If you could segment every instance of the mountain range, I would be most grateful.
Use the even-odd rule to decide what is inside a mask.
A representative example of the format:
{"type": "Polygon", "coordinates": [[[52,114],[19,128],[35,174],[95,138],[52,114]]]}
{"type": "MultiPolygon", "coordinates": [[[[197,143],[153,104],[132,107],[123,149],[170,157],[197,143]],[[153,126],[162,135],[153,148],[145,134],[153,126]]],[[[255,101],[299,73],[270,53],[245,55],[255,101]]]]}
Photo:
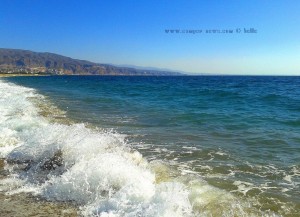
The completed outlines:
{"type": "Polygon", "coordinates": [[[54,75],[121,75],[166,76],[174,76],[183,75],[182,73],[165,70],[147,69],[128,67],[116,66],[108,64],[104,64],[96,63],[84,60],[80,60],[52,53],[44,52],[35,52],[27,50],[14,49],[10,49],[0,48],[0,74],[31,74],[54,75]]]}

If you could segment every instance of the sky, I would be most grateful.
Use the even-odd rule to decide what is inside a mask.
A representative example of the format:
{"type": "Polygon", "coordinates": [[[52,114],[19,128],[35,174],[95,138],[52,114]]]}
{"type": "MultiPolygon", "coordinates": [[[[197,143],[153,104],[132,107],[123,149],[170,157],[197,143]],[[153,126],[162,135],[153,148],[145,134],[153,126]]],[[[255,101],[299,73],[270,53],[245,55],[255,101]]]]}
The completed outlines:
{"type": "Polygon", "coordinates": [[[259,0],[243,1],[229,0],[225,1],[209,0],[118,0],[0,0],[0,48],[24,49],[40,52],[51,52],[78,59],[82,59],[100,63],[106,63],[120,65],[131,65],[147,67],[154,67],[194,73],[257,75],[300,75],[300,0],[259,0]],[[208,33],[209,30],[232,31],[232,33],[208,33]],[[179,30],[179,33],[172,33],[167,30],[179,30]],[[244,29],[249,30],[254,33],[246,33],[244,29]],[[189,30],[197,30],[193,35],[189,30]]]}

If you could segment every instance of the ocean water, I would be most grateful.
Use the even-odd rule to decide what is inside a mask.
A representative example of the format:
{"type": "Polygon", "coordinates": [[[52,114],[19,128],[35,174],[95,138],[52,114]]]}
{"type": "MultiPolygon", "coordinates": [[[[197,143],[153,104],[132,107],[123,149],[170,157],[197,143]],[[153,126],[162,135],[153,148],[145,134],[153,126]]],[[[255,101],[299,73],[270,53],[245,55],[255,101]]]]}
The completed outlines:
{"type": "Polygon", "coordinates": [[[48,77],[12,77],[0,79],[0,158],[4,158],[9,175],[0,181],[0,191],[10,194],[27,192],[50,201],[69,201],[80,207],[80,216],[165,216],[300,216],[300,77],[270,77],[206,76],[148,77],[72,76],[50,76],[48,77]]]}

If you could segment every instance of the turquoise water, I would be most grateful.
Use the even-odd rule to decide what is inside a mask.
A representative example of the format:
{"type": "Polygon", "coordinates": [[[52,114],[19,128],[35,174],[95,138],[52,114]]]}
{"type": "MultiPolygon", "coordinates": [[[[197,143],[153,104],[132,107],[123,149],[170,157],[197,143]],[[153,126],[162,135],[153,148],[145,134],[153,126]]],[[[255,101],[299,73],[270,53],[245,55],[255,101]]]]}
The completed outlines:
{"type": "MultiPolygon", "coordinates": [[[[131,150],[138,151],[149,164],[157,183],[166,182],[183,183],[188,189],[192,215],[203,216],[241,216],[232,203],[239,204],[241,213],[246,216],[276,215],[289,216],[300,216],[300,77],[264,77],[212,76],[154,77],[51,76],[53,77],[13,77],[2,79],[5,83],[26,87],[43,98],[33,104],[41,110],[39,114],[50,117],[55,122],[69,126],[84,123],[85,128],[90,129],[94,132],[104,132],[122,136],[122,142],[131,150]],[[206,196],[202,195],[203,190],[192,191],[190,186],[186,183],[186,177],[194,183],[198,179],[212,189],[206,196]],[[229,205],[219,199],[221,193],[231,195],[233,202],[229,205]],[[203,205],[200,198],[210,201],[203,205]],[[220,212],[215,211],[219,206],[223,207],[220,212]],[[192,197],[197,197],[197,191],[200,197],[193,201],[192,197]]],[[[7,156],[13,160],[16,156],[13,149],[7,156]]],[[[100,204],[97,212],[104,212],[100,204]]],[[[147,216],[168,216],[164,215],[150,214],[147,216]]],[[[116,208],[116,214],[122,209],[116,208]]]]}

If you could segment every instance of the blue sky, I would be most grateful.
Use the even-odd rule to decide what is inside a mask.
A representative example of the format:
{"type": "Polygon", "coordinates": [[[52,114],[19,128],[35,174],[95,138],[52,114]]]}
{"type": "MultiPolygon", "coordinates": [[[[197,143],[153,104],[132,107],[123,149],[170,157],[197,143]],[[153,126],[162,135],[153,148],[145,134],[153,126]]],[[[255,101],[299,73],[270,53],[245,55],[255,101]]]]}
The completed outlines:
{"type": "Polygon", "coordinates": [[[0,0],[0,47],[32,50],[42,52],[51,52],[76,58],[88,60],[100,63],[123,64],[151,67],[165,68],[195,73],[231,74],[290,75],[300,75],[300,1],[280,0],[267,1],[261,0],[242,1],[160,0],[121,1],[111,0],[86,1],[50,0],[0,0]],[[183,33],[166,33],[166,29],[192,30],[233,29],[234,33],[230,34],[204,33],[191,34],[183,33]],[[255,28],[258,33],[243,33],[244,28],[255,28]],[[242,29],[241,33],[236,33],[237,28],[242,29]]]}

